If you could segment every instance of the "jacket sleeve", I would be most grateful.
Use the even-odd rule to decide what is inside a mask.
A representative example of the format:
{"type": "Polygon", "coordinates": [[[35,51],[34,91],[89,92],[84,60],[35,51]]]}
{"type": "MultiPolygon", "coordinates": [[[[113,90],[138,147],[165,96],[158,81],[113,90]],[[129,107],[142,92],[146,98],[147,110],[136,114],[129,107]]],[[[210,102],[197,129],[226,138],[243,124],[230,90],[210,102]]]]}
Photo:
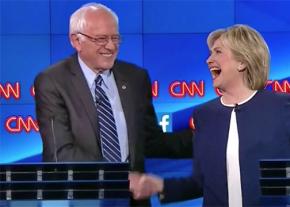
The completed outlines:
{"type": "Polygon", "coordinates": [[[202,190],[198,181],[196,181],[195,177],[191,176],[192,177],[176,178],[168,178],[164,180],[164,189],[163,193],[159,196],[161,203],[165,203],[182,201],[187,200],[193,199],[201,197],[203,196],[202,190]]]}
{"type": "Polygon", "coordinates": [[[43,161],[47,162],[56,161],[67,161],[90,160],[92,155],[87,154],[87,152],[83,150],[77,145],[75,144],[75,140],[72,131],[70,122],[70,118],[63,95],[60,91],[61,90],[58,86],[56,82],[53,77],[46,73],[40,73],[36,78],[34,82],[35,91],[36,113],[41,136],[43,144],[43,161]]]}
{"type": "Polygon", "coordinates": [[[145,102],[145,126],[146,148],[146,152],[145,150],[146,157],[165,158],[191,158],[193,153],[192,152],[192,146],[193,134],[192,130],[188,127],[189,128],[178,132],[164,133],[161,127],[158,123],[155,110],[152,101],[151,80],[146,72],[145,79],[143,85],[145,92],[146,97],[145,102]]]}
{"type": "MultiPolygon", "coordinates": [[[[192,175],[188,177],[176,178],[166,178],[164,181],[164,191],[160,197],[161,202],[163,203],[181,201],[191,199],[198,198],[203,196],[203,178],[201,173],[200,164],[202,160],[198,152],[200,148],[199,144],[198,133],[198,123],[194,122],[195,126],[196,134],[195,144],[193,145],[192,146],[194,153],[192,175]]],[[[196,120],[196,111],[194,111],[193,116],[193,120],[196,120]]]]}

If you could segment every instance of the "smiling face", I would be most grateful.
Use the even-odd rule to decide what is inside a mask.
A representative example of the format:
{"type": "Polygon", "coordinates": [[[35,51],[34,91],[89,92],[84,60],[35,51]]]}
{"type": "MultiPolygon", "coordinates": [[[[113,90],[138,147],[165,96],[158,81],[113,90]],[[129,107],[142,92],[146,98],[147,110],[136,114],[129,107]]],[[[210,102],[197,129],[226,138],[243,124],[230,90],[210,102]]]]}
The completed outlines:
{"type": "Polygon", "coordinates": [[[216,39],[210,49],[210,55],[207,60],[208,67],[210,70],[213,79],[213,83],[214,87],[218,88],[223,91],[227,91],[229,89],[236,88],[241,86],[245,86],[243,79],[243,72],[240,72],[246,67],[240,62],[235,59],[231,50],[227,45],[227,41],[220,38],[216,39]]]}
{"type": "MultiPolygon", "coordinates": [[[[99,71],[111,69],[118,54],[119,44],[113,43],[111,39],[108,40],[107,44],[103,45],[100,45],[95,42],[93,42],[87,37],[83,35],[79,34],[71,34],[71,40],[80,57],[85,63],[90,68],[95,71],[99,71]]],[[[118,26],[116,21],[112,15],[108,11],[101,9],[89,11],[85,14],[86,24],[83,31],[78,31],[84,34],[91,36],[91,37],[108,36],[119,35],[118,26]]]]}

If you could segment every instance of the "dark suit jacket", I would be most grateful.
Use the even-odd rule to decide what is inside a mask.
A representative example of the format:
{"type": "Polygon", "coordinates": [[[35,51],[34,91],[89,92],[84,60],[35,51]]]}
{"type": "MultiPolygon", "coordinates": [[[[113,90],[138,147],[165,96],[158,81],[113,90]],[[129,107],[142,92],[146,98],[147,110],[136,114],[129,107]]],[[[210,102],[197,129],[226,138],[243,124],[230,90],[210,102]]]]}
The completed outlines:
{"type": "MultiPolygon", "coordinates": [[[[43,143],[43,161],[47,162],[56,160],[61,161],[99,161],[103,160],[96,116],[97,112],[94,103],[89,87],[78,62],[77,55],[73,56],[52,66],[37,76],[34,83],[35,89],[36,111],[38,122],[43,143]]],[[[179,134],[164,134],[157,123],[155,112],[152,104],[151,83],[147,72],[135,65],[119,61],[116,61],[112,69],[116,82],[127,125],[129,149],[129,158],[131,170],[143,172],[144,168],[144,162],[145,150],[147,147],[147,154],[153,156],[190,156],[192,153],[192,135],[191,131],[187,130],[179,134]]],[[[149,205],[149,200],[139,201],[130,200],[132,205],[140,205],[145,206],[149,205]]]]}
{"type": "MultiPolygon", "coordinates": [[[[76,55],[75,56],[53,66],[49,69],[38,76],[35,81],[35,93],[37,112],[37,116],[43,141],[43,161],[53,161],[56,147],[58,161],[91,161],[102,160],[99,135],[96,117],[96,109],[87,83],[78,63],[76,55]],[[53,137],[52,131],[54,131],[55,140],[53,137]]],[[[115,77],[128,127],[128,138],[132,167],[136,170],[143,170],[143,150],[144,140],[139,132],[138,127],[144,125],[144,112],[148,100],[145,87],[139,87],[143,85],[136,83],[140,82],[147,86],[146,74],[142,71],[133,69],[133,65],[128,65],[124,63],[117,62],[112,70],[115,77]],[[135,156],[138,151],[142,152],[135,156]],[[126,89],[121,88],[126,85],[126,89]]]]}
{"type": "MultiPolygon", "coordinates": [[[[35,88],[36,110],[37,118],[43,143],[43,162],[56,161],[103,161],[101,150],[100,139],[98,131],[97,114],[93,99],[85,78],[78,62],[77,55],[71,57],[52,66],[37,76],[34,84],[35,88]]],[[[191,130],[187,130],[178,134],[164,134],[157,123],[155,112],[152,104],[151,83],[148,75],[146,71],[134,65],[120,61],[116,61],[112,69],[114,75],[126,121],[127,126],[129,149],[129,159],[131,170],[144,172],[144,161],[145,153],[151,156],[159,156],[176,157],[191,156],[192,152],[192,134],[191,130]]],[[[131,206],[150,206],[150,200],[136,201],[131,199],[131,206]]]]}
{"type": "MultiPolygon", "coordinates": [[[[290,94],[277,94],[270,91],[262,90],[257,93],[253,98],[238,107],[236,113],[239,138],[239,152],[243,206],[259,206],[261,197],[259,181],[260,172],[259,167],[259,159],[273,159],[290,158],[290,94]]],[[[218,98],[214,100],[197,107],[194,111],[194,119],[196,128],[194,153],[195,157],[194,172],[193,177],[181,179],[169,179],[165,181],[165,197],[164,201],[174,201],[192,198],[204,195],[204,206],[228,206],[227,178],[226,163],[226,151],[231,113],[234,108],[223,106],[218,98]]]]}
{"type": "MultiPolygon", "coordinates": [[[[102,157],[96,115],[96,110],[92,96],[77,59],[77,55],[74,55],[69,58],[54,65],[37,76],[34,84],[35,88],[36,110],[41,136],[43,140],[43,161],[54,161],[56,153],[58,161],[99,161],[103,159],[102,157]]],[[[116,82],[127,125],[129,149],[129,158],[132,170],[144,171],[144,157],[145,153],[153,156],[169,156],[167,157],[189,156],[192,152],[192,133],[188,130],[182,133],[174,135],[170,134],[164,134],[157,123],[155,112],[152,103],[151,86],[151,82],[146,71],[134,65],[120,61],[116,61],[112,69],[116,82]]]]}

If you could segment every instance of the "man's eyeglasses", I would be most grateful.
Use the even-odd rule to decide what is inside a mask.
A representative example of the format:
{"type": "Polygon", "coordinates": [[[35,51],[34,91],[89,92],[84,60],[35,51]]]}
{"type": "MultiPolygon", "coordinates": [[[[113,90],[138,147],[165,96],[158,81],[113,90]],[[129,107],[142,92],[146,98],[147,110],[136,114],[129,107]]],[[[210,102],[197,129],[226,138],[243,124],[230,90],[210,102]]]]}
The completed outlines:
{"type": "Polygon", "coordinates": [[[117,45],[120,44],[121,40],[121,39],[120,35],[110,35],[112,36],[106,35],[96,35],[96,37],[93,37],[83,33],[79,32],[78,34],[80,34],[86,37],[92,42],[93,42],[98,45],[102,46],[108,44],[110,38],[112,42],[117,45]]]}

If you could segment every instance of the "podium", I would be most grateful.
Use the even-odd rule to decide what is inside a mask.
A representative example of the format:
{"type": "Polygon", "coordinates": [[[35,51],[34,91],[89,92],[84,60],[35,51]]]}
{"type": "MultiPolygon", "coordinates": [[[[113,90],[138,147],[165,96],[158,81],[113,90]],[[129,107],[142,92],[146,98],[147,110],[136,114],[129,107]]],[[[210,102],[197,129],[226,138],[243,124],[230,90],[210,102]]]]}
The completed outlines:
{"type": "Polygon", "coordinates": [[[128,163],[83,162],[85,163],[66,162],[68,163],[32,163],[4,164],[0,165],[0,207],[11,206],[30,206],[82,206],[129,206],[129,196],[130,198],[128,177],[129,167],[128,163]]]}
{"type": "Polygon", "coordinates": [[[269,159],[265,160],[260,160],[260,168],[261,174],[260,181],[262,197],[261,196],[262,206],[290,206],[290,159],[269,159]]]}

